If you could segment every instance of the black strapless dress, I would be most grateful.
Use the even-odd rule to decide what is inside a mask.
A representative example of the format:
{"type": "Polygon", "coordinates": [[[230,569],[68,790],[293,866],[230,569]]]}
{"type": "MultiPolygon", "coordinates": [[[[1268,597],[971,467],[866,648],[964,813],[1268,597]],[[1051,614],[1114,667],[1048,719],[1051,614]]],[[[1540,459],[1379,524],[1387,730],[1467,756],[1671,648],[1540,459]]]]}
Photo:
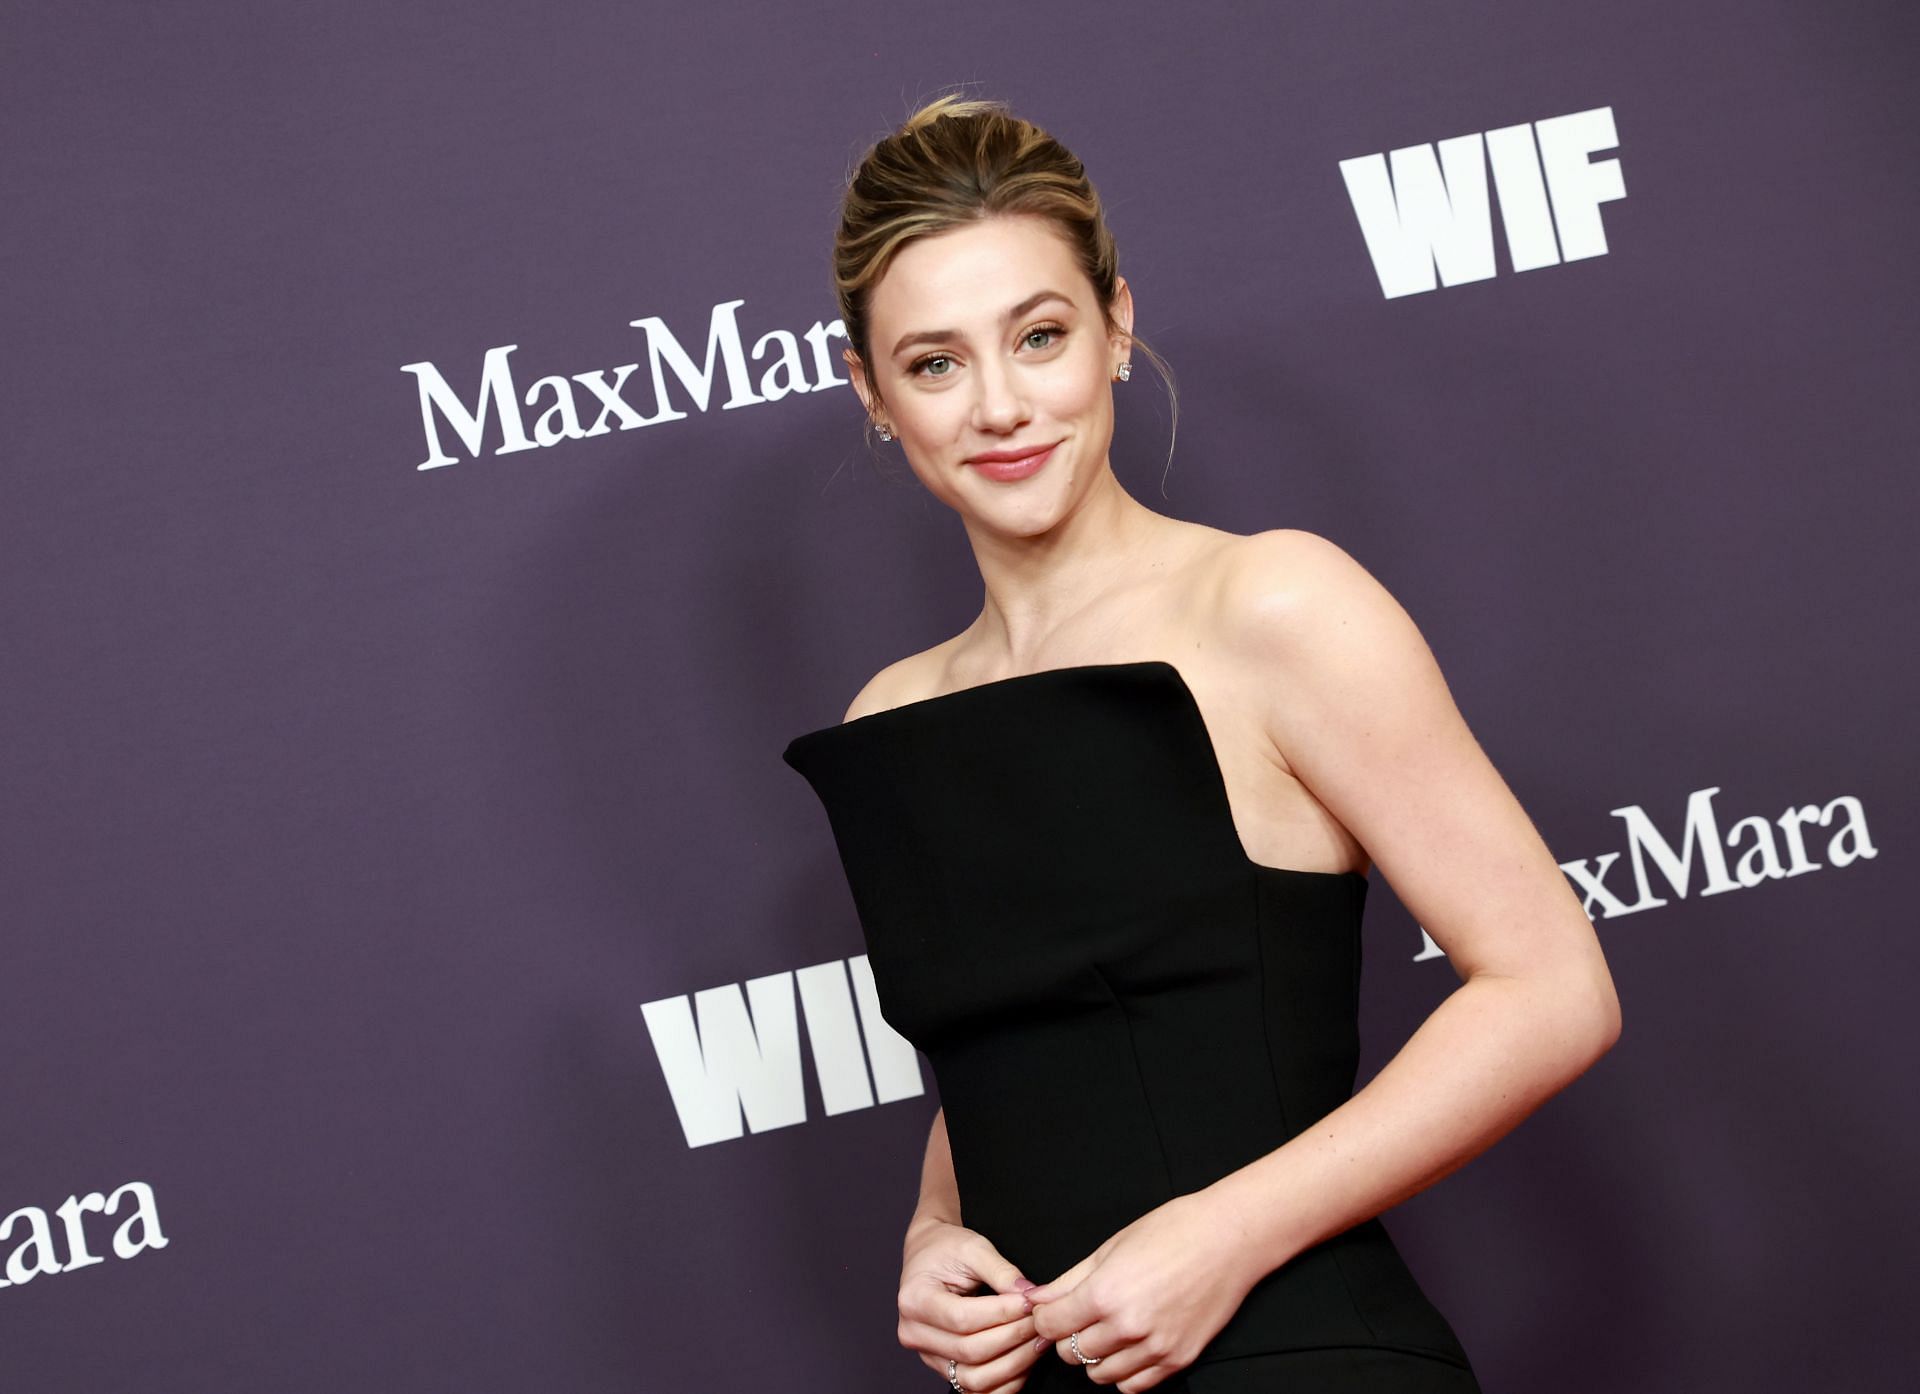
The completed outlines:
{"type": "MultiPolygon", "coordinates": [[[[857,718],[794,738],[782,757],[810,782],[826,809],[862,927],[882,1015],[931,1062],[945,1114],[964,1220],[1036,1282],[1057,1277],[1138,1216],[1274,1150],[1351,1096],[1357,1064],[1362,875],[1267,868],[1250,860],[1238,837],[1210,734],[1177,667],[1158,660],[1070,667],[1017,675],[857,718]]],[[[1168,1393],[1475,1394],[1478,1387],[1464,1351],[1375,1218],[1310,1248],[1265,1277],[1192,1365],[1158,1387],[1168,1393]]],[[[1027,1377],[1030,1394],[1093,1387],[1083,1371],[1046,1352],[1027,1377]]]]}

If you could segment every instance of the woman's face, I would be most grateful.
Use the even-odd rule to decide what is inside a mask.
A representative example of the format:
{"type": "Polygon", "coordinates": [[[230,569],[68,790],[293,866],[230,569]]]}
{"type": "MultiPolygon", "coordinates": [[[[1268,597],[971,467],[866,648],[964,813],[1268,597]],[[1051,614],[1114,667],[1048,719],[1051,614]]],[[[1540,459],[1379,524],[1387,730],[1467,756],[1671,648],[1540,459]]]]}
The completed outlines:
{"type": "MultiPolygon", "coordinates": [[[[854,351],[846,352],[855,388],[872,418],[890,427],[915,473],[930,491],[969,520],[1023,536],[1047,530],[1072,511],[1110,464],[1113,372],[1128,356],[1126,340],[1108,336],[1094,291],[1059,233],[1043,217],[1000,216],[910,243],[896,255],[872,295],[868,310],[870,346],[880,401],[871,400],[854,351]],[[1031,454],[1052,449],[1037,468],[980,460],[981,454],[1031,454]]],[[[1131,294],[1121,278],[1113,312],[1121,329],[1131,331],[1131,294]]]]}

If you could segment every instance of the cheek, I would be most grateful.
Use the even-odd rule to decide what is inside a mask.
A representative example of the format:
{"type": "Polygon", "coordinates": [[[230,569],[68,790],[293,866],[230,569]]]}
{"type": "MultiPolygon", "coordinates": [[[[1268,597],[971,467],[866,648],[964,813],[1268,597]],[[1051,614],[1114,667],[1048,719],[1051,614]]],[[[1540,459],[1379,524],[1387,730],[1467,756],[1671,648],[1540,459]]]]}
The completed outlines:
{"type": "Polygon", "coordinates": [[[915,401],[909,409],[908,426],[923,440],[935,443],[953,440],[966,428],[968,415],[962,394],[954,392],[927,395],[915,401]]]}
{"type": "Polygon", "coordinates": [[[1078,415],[1094,413],[1110,406],[1112,398],[1102,363],[1082,368],[1061,383],[1062,407],[1078,415]]]}
{"type": "Polygon", "coordinates": [[[1057,405],[1058,415],[1082,421],[1102,419],[1111,408],[1111,396],[1103,390],[1104,384],[1097,382],[1090,384],[1084,381],[1078,381],[1063,390],[1057,405]]]}

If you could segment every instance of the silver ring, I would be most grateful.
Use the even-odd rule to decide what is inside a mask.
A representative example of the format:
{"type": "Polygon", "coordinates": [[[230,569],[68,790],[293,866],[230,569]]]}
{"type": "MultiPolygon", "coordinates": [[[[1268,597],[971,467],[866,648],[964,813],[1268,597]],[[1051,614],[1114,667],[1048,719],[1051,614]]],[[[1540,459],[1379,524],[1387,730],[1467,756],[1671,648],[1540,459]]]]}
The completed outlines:
{"type": "Polygon", "coordinates": [[[957,1376],[957,1362],[951,1358],[947,1361],[948,1369],[947,1375],[951,1388],[965,1394],[964,1388],[960,1383],[957,1376]]]}
{"type": "Polygon", "coordinates": [[[1083,1365],[1093,1365],[1099,1363],[1103,1357],[1087,1357],[1081,1350],[1078,1344],[1078,1332],[1070,1332],[1070,1345],[1075,1355],[1083,1365]]]}

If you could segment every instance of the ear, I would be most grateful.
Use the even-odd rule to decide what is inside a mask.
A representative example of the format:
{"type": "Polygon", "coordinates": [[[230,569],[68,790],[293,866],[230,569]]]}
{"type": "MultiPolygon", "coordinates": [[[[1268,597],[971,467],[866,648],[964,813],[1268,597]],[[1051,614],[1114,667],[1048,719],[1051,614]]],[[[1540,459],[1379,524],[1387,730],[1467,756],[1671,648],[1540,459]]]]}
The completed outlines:
{"type": "Polygon", "coordinates": [[[843,360],[847,365],[850,381],[864,408],[871,417],[872,411],[872,403],[859,356],[851,347],[843,348],[843,360]]]}
{"type": "Polygon", "coordinates": [[[1116,292],[1109,309],[1119,331],[1110,339],[1121,360],[1130,355],[1132,347],[1131,336],[1134,318],[1134,310],[1130,287],[1124,276],[1116,276],[1116,292]]]}

